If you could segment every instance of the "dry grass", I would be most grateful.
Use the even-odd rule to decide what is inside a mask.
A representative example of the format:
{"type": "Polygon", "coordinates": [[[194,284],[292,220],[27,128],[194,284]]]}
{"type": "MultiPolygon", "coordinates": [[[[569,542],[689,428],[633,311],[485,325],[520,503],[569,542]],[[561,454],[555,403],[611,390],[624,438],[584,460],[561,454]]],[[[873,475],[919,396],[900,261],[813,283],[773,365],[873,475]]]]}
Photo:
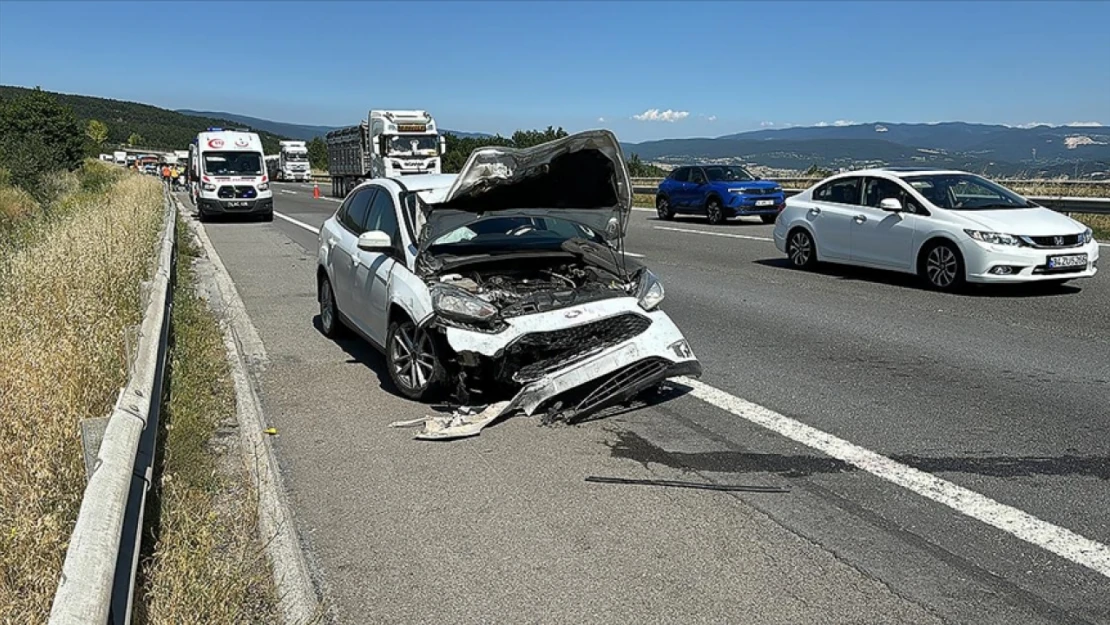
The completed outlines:
{"type": "Polygon", "coordinates": [[[1110,242],[1110,215],[1097,215],[1075,214],[1070,214],[1071,217],[1089,226],[1093,231],[1096,239],[1106,242],[1110,242]]]}
{"type": "Polygon", "coordinates": [[[126,376],[129,358],[124,331],[141,320],[140,282],[149,277],[163,214],[161,188],[153,179],[129,176],[93,189],[75,190],[74,179],[61,178],[50,191],[56,194],[51,208],[22,218],[18,237],[6,237],[0,250],[0,623],[38,623],[46,621],[85,484],[78,424],[83,419],[107,415],[126,376]]]}
{"type": "Polygon", "coordinates": [[[141,599],[136,606],[136,623],[278,623],[276,596],[269,567],[257,535],[257,497],[242,461],[236,428],[235,397],[220,327],[204,301],[196,295],[191,259],[197,255],[184,224],[178,223],[178,270],[173,321],[175,337],[171,365],[171,396],[165,416],[167,426],[159,492],[160,520],[154,553],[143,562],[141,599]]]}

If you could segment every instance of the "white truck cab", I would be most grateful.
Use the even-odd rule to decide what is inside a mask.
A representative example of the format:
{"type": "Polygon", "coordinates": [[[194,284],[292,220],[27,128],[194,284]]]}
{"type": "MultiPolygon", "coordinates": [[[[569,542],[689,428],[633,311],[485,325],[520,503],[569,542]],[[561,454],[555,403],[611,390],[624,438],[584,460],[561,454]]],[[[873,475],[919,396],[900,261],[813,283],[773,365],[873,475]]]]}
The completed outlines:
{"type": "Polygon", "coordinates": [[[435,119],[425,110],[369,110],[367,119],[358,125],[337,129],[327,133],[325,140],[328,153],[328,167],[332,182],[332,196],[343,197],[352,189],[366,179],[442,173],[442,156],[446,150],[446,138],[439,133],[435,119]]]}
{"type": "Polygon", "coordinates": [[[307,145],[305,141],[282,141],[278,143],[280,148],[277,172],[277,181],[309,182],[311,179],[307,145]]]}
{"type": "Polygon", "coordinates": [[[257,215],[268,221],[273,220],[273,194],[269,186],[270,179],[266,170],[263,147],[258,134],[248,131],[211,128],[201,132],[190,146],[190,172],[191,192],[201,220],[216,214],[244,214],[257,215]]]}

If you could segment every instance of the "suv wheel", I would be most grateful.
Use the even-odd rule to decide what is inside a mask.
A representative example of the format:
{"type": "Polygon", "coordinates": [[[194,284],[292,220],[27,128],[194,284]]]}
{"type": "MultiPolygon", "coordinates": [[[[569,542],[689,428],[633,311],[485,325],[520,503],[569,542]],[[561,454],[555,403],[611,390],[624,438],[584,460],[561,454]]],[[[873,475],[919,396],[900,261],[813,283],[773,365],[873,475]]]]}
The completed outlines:
{"type": "Polygon", "coordinates": [[[760,216],[762,223],[767,224],[772,224],[776,222],[777,215],[764,214],[760,216]]]}
{"type": "Polygon", "coordinates": [[[710,224],[721,224],[725,221],[723,210],[719,199],[715,198],[710,198],[707,203],[706,208],[706,214],[710,224]]]}
{"type": "Polygon", "coordinates": [[[669,202],[668,198],[665,196],[658,196],[656,202],[657,214],[660,220],[672,220],[675,214],[673,209],[669,202]]]}

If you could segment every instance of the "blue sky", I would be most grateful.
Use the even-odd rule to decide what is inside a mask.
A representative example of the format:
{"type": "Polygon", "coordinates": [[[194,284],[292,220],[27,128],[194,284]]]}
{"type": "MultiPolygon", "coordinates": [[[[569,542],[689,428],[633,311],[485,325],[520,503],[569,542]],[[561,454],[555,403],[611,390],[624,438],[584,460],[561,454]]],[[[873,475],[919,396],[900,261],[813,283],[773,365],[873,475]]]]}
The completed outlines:
{"type": "Polygon", "coordinates": [[[369,108],[424,108],[449,129],[510,133],[515,129],[562,125],[571,131],[600,126],[611,128],[626,141],[725,134],[758,128],[854,121],[926,122],[955,120],[1006,124],[1090,122],[1110,123],[1110,1],[920,2],[887,1],[843,2],[571,2],[567,1],[433,2],[74,2],[1,0],[0,5],[0,83],[144,102],[162,107],[225,111],[295,123],[343,125],[357,122],[369,108]]]}

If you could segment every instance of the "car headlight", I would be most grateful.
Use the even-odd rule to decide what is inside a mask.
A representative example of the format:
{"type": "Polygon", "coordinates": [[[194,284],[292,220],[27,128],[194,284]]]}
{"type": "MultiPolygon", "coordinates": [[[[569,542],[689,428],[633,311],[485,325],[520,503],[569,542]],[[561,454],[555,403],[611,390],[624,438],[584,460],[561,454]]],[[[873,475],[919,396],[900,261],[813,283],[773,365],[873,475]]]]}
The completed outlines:
{"type": "Polygon", "coordinates": [[[1093,233],[1092,229],[1088,228],[1084,232],[1079,235],[1079,241],[1081,245],[1089,244],[1093,239],[1093,233]]]}
{"type": "Polygon", "coordinates": [[[748,189],[740,188],[731,188],[727,190],[729,193],[738,194],[746,194],[747,190],[748,189]]]}
{"type": "Polygon", "coordinates": [[[486,321],[497,315],[498,309],[490,303],[460,289],[446,286],[435,286],[431,290],[433,308],[436,312],[449,316],[478,321],[486,321]]]}
{"type": "Polygon", "coordinates": [[[664,298],[665,294],[663,286],[661,282],[650,270],[644,268],[641,273],[637,287],[636,296],[641,307],[645,310],[649,311],[655,308],[664,298]]]}
{"type": "Polygon", "coordinates": [[[208,183],[203,183],[203,190],[208,191],[216,191],[218,187],[214,184],[208,183]]]}
{"type": "Polygon", "coordinates": [[[257,190],[260,191],[267,191],[269,188],[269,184],[268,182],[264,182],[257,185],[257,190]]]}
{"type": "Polygon", "coordinates": [[[1015,236],[1008,234],[986,231],[981,231],[966,229],[964,230],[972,239],[989,244],[1018,246],[1022,245],[1022,241],[1015,236]]]}

